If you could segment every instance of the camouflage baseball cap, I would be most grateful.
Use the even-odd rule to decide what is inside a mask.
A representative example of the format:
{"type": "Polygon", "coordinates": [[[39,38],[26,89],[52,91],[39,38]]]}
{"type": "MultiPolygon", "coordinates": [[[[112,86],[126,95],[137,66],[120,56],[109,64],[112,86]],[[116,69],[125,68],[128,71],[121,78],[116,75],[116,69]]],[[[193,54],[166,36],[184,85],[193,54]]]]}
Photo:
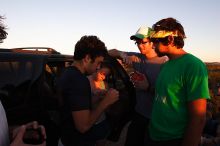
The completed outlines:
{"type": "Polygon", "coordinates": [[[133,35],[129,38],[132,40],[138,39],[142,39],[150,37],[152,32],[154,31],[149,27],[145,26],[143,26],[139,28],[135,35],[133,35]]]}

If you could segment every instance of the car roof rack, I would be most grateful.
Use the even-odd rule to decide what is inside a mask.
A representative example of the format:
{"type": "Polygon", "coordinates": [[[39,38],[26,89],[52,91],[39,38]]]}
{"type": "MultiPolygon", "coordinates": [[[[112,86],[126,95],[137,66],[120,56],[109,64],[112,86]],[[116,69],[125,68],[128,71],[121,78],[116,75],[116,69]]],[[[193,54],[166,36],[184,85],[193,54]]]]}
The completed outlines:
{"type": "MultiPolygon", "coordinates": [[[[51,61],[62,61],[73,62],[73,57],[72,55],[62,54],[51,48],[47,47],[26,47],[22,48],[14,48],[10,49],[6,48],[0,48],[0,55],[1,57],[3,56],[7,58],[9,54],[17,56],[18,54],[21,55],[28,57],[33,56],[39,55],[44,56],[44,55],[48,56],[47,59],[51,61]]],[[[0,58],[1,61],[3,58],[0,58]]]]}
{"type": "Polygon", "coordinates": [[[57,51],[52,48],[46,47],[24,47],[20,48],[12,48],[11,51],[14,52],[23,53],[27,53],[42,54],[59,54],[61,53],[57,51]]]}

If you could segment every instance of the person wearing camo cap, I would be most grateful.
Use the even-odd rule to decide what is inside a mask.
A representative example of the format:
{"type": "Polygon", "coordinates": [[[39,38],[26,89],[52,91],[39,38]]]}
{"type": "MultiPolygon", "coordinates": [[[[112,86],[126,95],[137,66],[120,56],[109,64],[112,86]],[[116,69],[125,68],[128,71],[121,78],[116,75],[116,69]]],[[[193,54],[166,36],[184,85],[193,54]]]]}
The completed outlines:
{"type": "Polygon", "coordinates": [[[121,58],[125,64],[133,66],[134,73],[132,73],[130,78],[134,85],[136,90],[136,101],[135,110],[132,116],[131,122],[128,128],[125,144],[125,146],[144,146],[144,140],[148,126],[149,121],[151,116],[152,103],[154,95],[154,88],[157,76],[159,72],[161,64],[167,61],[167,57],[163,56],[164,57],[159,57],[153,48],[153,44],[149,38],[153,31],[150,27],[146,26],[141,26],[134,35],[129,38],[134,41],[138,48],[141,53],[133,52],[125,52],[114,49],[108,51],[111,56],[121,58]]]}

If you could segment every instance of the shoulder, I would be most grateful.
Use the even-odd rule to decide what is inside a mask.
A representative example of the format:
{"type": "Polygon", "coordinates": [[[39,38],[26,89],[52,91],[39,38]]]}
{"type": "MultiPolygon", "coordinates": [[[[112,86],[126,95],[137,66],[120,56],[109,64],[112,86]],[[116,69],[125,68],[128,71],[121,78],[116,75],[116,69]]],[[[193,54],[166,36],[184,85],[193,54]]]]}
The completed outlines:
{"type": "Polygon", "coordinates": [[[202,60],[195,56],[191,54],[188,54],[184,55],[184,60],[187,62],[191,62],[192,65],[192,63],[195,64],[203,64],[204,66],[204,62],[202,60]]]}
{"type": "Polygon", "coordinates": [[[191,54],[186,54],[184,57],[183,63],[184,61],[185,65],[188,69],[197,70],[205,70],[207,69],[205,64],[202,60],[191,54]]]}
{"type": "Polygon", "coordinates": [[[143,54],[136,52],[125,52],[128,56],[132,56],[133,55],[139,57],[145,56],[143,54]]]}
{"type": "Polygon", "coordinates": [[[76,83],[80,83],[79,85],[86,82],[89,82],[88,78],[75,67],[71,67],[73,66],[66,68],[62,75],[61,76],[59,80],[59,82],[61,85],[65,85],[69,84],[71,85],[76,83]]]}
{"type": "Polygon", "coordinates": [[[169,60],[167,56],[164,56],[160,57],[155,57],[151,59],[148,59],[148,62],[158,64],[162,64],[168,61],[169,60]]]}
{"type": "Polygon", "coordinates": [[[63,76],[65,76],[69,78],[77,78],[75,79],[80,78],[86,78],[86,74],[85,76],[84,74],[79,71],[81,70],[79,70],[75,67],[73,66],[69,66],[71,67],[66,68],[63,74],[63,76]]]}
{"type": "MultiPolygon", "coordinates": [[[[189,83],[186,85],[191,88],[188,89],[192,90],[199,91],[199,88],[204,91],[201,92],[203,92],[207,91],[208,94],[208,73],[207,68],[205,64],[205,63],[198,58],[193,55],[189,54],[187,54],[184,59],[185,60],[182,60],[185,64],[180,65],[183,67],[184,71],[185,82],[189,83]],[[200,87],[195,90],[196,88],[194,87],[200,87]]],[[[208,95],[204,95],[203,97],[208,97],[208,95]]]]}

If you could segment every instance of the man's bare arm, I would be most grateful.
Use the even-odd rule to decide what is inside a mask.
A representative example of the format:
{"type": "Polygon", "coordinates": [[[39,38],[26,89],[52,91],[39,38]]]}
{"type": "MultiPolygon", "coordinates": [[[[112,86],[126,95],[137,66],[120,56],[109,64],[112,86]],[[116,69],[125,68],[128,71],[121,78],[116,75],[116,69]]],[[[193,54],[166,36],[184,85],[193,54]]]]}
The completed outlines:
{"type": "Polygon", "coordinates": [[[200,141],[201,135],[204,127],[206,115],[206,99],[198,99],[193,101],[192,101],[188,103],[188,108],[189,122],[187,126],[187,128],[184,134],[182,145],[183,146],[198,146],[198,145],[200,141]]]}
{"type": "Polygon", "coordinates": [[[73,111],[72,114],[73,120],[78,131],[82,133],[84,133],[90,129],[100,116],[109,106],[118,100],[118,98],[119,94],[117,90],[113,89],[109,89],[109,90],[106,95],[106,96],[100,103],[97,107],[97,108],[93,110],[89,110],[73,111]]]}

